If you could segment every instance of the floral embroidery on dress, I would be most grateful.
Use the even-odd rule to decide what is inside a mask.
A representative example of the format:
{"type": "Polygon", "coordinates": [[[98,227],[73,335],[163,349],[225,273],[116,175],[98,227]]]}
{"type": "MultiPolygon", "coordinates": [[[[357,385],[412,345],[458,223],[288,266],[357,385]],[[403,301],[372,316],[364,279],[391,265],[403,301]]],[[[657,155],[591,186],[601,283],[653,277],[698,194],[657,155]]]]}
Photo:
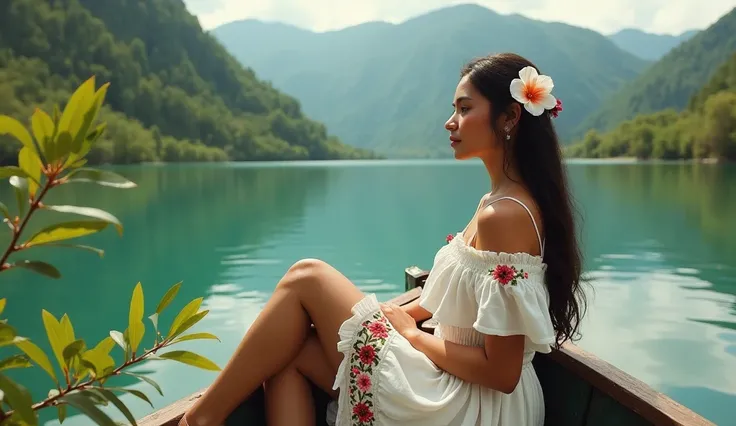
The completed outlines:
{"type": "Polygon", "coordinates": [[[446,238],[446,242],[449,243],[453,240],[454,236],[452,234],[448,234],[446,238]]]}
{"type": "Polygon", "coordinates": [[[510,283],[513,286],[517,285],[517,279],[524,279],[528,278],[528,272],[526,272],[522,269],[518,271],[516,269],[514,266],[503,265],[499,264],[493,269],[489,269],[489,273],[495,280],[499,281],[502,285],[506,285],[510,283]]]}
{"type": "Polygon", "coordinates": [[[374,424],[375,419],[374,412],[374,367],[378,366],[380,359],[378,354],[387,341],[390,332],[393,328],[380,311],[373,314],[372,318],[364,321],[357,335],[357,339],[353,346],[350,362],[350,368],[349,397],[352,408],[352,416],[353,424],[361,426],[374,424]]]}

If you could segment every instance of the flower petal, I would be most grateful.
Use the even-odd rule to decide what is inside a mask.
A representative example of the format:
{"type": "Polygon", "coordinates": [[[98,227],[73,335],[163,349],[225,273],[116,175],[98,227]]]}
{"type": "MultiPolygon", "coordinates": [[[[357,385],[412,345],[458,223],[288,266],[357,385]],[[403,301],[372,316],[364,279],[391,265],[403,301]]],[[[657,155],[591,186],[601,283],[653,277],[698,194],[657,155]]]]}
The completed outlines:
{"type": "Polygon", "coordinates": [[[529,102],[524,105],[524,106],[527,111],[534,116],[538,116],[542,114],[544,112],[544,108],[539,104],[529,102]]]}
{"type": "Polygon", "coordinates": [[[527,83],[537,78],[538,77],[538,73],[536,69],[534,67],[530,66],[526,66],[519,71],[519,75],[521,79],[524,83],[527,83]]]}
{"type": "Polygon", "coordinates": [[[544,75],[541,75],[537,77],[536,82],[536,87],[542,90],[546,93],[550,93],[554,87],[554,84],[552,78],[548,76],[544,75]]]}
{"type": "Polygon", "coordinates": [[[554,108],[557,104],[557,100],[556,99],[553,95],[549,94],[548,94],[542,98],[538,103],[539,105],[545,109],[550,109],[554,108]]]}
{"type": "Polygon", "coordinates": [[[526,103],[528,100],[526,96],[525,97],[524,83],[522,80],[517,78],[512,80],[510,87],[511,96],[517,101],[521,103],[526,103]]]}

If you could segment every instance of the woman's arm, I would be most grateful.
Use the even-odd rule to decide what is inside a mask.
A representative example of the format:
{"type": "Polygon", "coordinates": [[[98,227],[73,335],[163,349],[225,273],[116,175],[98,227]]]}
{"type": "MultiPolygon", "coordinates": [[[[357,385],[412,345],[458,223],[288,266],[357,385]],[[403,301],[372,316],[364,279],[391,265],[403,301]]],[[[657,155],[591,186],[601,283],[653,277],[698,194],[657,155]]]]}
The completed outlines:
{"type": "Polygon", "coordinates": [[[415,328],[404,335],[410,343],[418,350],[422,352],[440,368],[465,381],[482,385],[508,394],[514,391],[520,379],[523,358],[524,340],[524,335],[504,336],[485,335],[484,347],[472,347],[454,343],[441,339],[415,328]]]}
{"type": "Polygon", "coordinates": [[[401,308],[411,316],[413,317],[415,321],[422,321],[431,318],[432,314],[428,311],[419,305],[419,297],[413,301],[407,304],[401,306],[401,308]]]}

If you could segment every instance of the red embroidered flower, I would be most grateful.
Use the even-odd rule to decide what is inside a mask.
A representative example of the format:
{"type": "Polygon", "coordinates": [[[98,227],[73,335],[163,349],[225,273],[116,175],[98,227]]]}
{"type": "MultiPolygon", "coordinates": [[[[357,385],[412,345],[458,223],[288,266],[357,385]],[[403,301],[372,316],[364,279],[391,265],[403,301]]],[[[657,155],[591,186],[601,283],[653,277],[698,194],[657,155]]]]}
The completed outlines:
{"type": "Polygon", "coordinates": [[[454,236],[452,234],[448,234],[446,238],[446,242],[449,243],[454,239],[454,236]]]}
{"type": "Polygon", "coordinates": [[[388,330],[386,326],[383,322],[374,322],[369,324],[367,328],[371,334],[375,337],[384,339],[388,337],[388,330]]]}
{"type": "Polygon", "coordinates": [[[360,374],[360,370],[356,367],[354,367],[351,369],[352,373],[357,375],[360,374]]]}
{"type": "Polygon", "coordinates": [[[376,354],[374,346],[367,345],[361,347],[358,354],[360,359],[363,364],[368,364],[368,365],[372,364],[375,359],[376,354]]]}
{"type": "Polygon", "coordinates": [[[359,374],[357,378],[357,385],[360,390],[364,392],[365,392],[369,391],[372,385],[372,383],[370,377],[366,374],[359,374]]]}
{"type": "Polygon", "coordinates": [[[364,423],[373,420],[373,414],[369,407],[366,403],[361,402],[356,404],[353,408],[353,414],[357,415],[360,422],[364,423]]]}
{"type": "Polygon", "coordinates": [[[559,114],[559,112],[563,111],[562,102],[559,98],[556,101],[556,106],[552,108],[549,112],[553,117],[557,118],[559,114]]]}
{"type": "Polygon", "coordinates": [[[517,285],[517,279],[528,278],[528,273],[523,270],[517,271],[514,266],[502,265],[498,265],[493,269],[488,271],[490,275],[491,274],[493,278],[503,285],[511,284],[513,286],[517,285]]]}
{"type": "Polygon", "coordinates": [[[498,265],[493,271],[493,278],[499,281],[502,285],[506,285],[513,279],[516,272],[514,268],[506,265],[498,265]]]}

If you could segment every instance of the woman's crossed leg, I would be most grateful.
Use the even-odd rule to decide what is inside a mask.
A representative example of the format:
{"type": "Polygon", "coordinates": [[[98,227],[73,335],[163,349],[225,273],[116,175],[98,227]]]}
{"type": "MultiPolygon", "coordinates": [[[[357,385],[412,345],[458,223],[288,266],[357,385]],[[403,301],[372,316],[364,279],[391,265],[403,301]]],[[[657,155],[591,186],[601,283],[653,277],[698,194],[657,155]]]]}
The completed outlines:
{"type": "MultiPolygon", "coordinates": [[[[324,375],[324,369],[328,369],[333,380],[343,356],[337,349],[340,325],[352,315],[351,308],[364,297],[363,293],[342,274],[327,263],[318,260],[306,259],[295,263],[280,280],[269,301],[248,330],[232,357],[205,393],[185,415],[180,424],[192,426],[208,426],[221,425],[234,408],[265,382],[270,382],[271,392],[267,383],[267,394],[273,398],[284,394],[284,385],[279,392],[279,384],[290,379],[287,375],[298,371],[303,375],[310,374],[302,365],[307,365],[305,357],[324,355],[323,361],[316,360],[311,374],[324,375]],[[315,350],[316,340],[321,345],[322,354],[315,350]],[[311,323],[316,332],[309,341],[311,323]],[[323,369],[316,367],[321,361],[323,369]]],[[[324,378],[309,378],[323,382],[324,378]]],[[[274,401],[266,404],[275,408],[274,401]]],[[[311,411],[303,414],[310,416],[311,411]]]]}

